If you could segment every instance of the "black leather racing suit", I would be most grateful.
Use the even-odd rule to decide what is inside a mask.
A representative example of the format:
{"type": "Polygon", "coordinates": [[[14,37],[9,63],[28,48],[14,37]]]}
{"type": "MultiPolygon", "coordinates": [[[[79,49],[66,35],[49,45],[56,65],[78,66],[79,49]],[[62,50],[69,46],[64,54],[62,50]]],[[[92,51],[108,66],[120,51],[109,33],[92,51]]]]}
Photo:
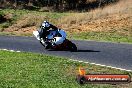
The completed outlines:
{"type": "MultiPolygon", "coordinates": [[[[40,27],[39,31],[38,29],[40,35],[40,39],[41,38],[45,39],[43,40],[46,41],[46,36],[49,35],[50,31],[51,28],[53,30],[51,31],[56,31],[56,35],[54,36],[58,36],[61,37],[62,36],[58,31],[59,29],[55,26],[51,24],[49,25],[51,26],[44,28],[40,27]]],[[[47,50],[52,44],[48,42],[45,42],[45,46],[47,50]]]]}
{"type": "Polygon", "coordinates": [[[48,34],[50,33],[49,29],[51,29],[57,31],[59,29],[57,27],[51,24],[49,25],[51,26],[44,28],[40,27],[39,31],[38,29],[40,35],[40,39],[41,38],[45,39],[48,34]]]}

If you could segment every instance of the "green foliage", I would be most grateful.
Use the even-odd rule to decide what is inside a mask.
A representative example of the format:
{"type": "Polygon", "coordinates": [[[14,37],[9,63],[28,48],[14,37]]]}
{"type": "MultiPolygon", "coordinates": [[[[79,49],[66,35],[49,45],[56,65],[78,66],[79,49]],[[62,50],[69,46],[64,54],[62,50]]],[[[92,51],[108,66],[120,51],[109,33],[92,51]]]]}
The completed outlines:
{"type": "Polygon", "coordinates": [[[6,14],[11,14],[12,16],[10,19],[10,21],[8,20],[1,24],[0,25],[0,29],[8,28],[10,26],[14,24],[16,24],[16,26],[14,27],[20,28],[24,28],[32,26],[40,26],[40,23],[45,20],[47,20],[54,24],[57,24],[58,22],[56,20],[63,16],[67,15],[66,13],[62,13],[50,12],[40,12],[36,11],[22,10],[7,9],[5,9],[0,12],[6,14]],[[17,21],[21,21],[20,23],[17,21]]]}
{"type": "Polygon", "coordinates": [[[4,15],[5,15],[0,9],[0,23],[5,21],[4,15]]]}
{"type": "Polygon", "coordinates": [[[4,30],[2,29],[7,28],[12,25],[15,19],[13,18],[15,17],[6,18],[6,15],[10,14],[8,12],[4,12],[4,10],[0,10],[0,29],[4,30]]]}
{"type": "Polygon", "coordinates": [[[0,12],[0,17],[3,17],[4,15],[4,14],[1,10],[0,12]]]}

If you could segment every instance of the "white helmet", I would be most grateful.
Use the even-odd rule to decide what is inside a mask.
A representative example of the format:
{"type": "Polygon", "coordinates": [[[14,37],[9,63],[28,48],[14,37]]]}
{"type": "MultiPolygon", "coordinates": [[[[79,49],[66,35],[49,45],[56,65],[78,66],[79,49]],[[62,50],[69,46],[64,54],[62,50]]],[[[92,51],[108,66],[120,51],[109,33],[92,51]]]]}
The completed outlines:
{"type": "Polygon", "coordinates": [[[48,21],[44,21],[41,26],[43,27],[41,28],[47,28],[51,25],[50,24],[48,21]]]}

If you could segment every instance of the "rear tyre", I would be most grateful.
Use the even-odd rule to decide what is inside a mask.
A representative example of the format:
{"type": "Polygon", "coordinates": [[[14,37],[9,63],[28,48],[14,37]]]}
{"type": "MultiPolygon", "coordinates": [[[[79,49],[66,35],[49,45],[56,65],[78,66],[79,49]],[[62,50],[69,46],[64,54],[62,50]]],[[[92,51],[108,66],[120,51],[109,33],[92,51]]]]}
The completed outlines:
{"type": "Polygon", "coordinates": [[[76,52],[77,50],[77,48],[75,44],[73,42],[70,47],[70,51],[72,52],[76,52]]]}

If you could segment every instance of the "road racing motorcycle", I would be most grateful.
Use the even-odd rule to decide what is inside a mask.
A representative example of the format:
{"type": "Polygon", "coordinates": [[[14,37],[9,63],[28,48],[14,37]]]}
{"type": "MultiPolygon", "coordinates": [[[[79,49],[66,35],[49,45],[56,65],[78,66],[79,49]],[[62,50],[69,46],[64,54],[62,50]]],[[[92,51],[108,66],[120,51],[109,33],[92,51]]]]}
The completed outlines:
{"type": "Polygon", "coordinates": [[[61,50],[67,51],[76,52],[77,50],[77,48],[75,44],[70,41],[71,40],[66,39],[66,32],[63,30],[58,29],[59,34],[63,36],[59,37],[61,36],[56,36],[56,31],[52,30],[50,30],[49,34],[45,37],[47,38],[40,38],[40,33],[37,29],[37,31],[33,31],[33,34],[40,43],[41,44],[46,48],[44,49],[47,49],[45,45],[45,44],[49,44],[50,48],[49,46],[48,51],[49,49],[52,50],[59,50],[63,51],[61,50]]]}

